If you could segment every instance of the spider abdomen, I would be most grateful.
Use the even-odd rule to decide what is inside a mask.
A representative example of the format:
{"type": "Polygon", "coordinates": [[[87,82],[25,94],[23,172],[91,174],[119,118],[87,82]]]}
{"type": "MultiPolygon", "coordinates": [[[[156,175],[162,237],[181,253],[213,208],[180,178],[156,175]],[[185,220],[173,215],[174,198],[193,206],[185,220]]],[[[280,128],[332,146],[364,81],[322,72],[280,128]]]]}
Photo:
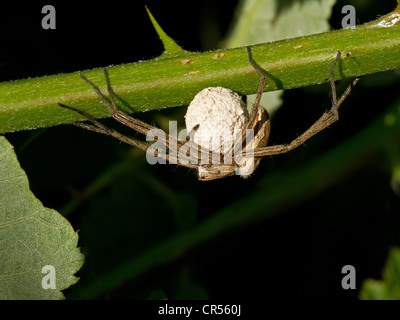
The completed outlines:
{"type": "Polygon", "coordinates": [[[222,152],[224,146],[231,145],[241,133],[241,130],[245,128],[249,120],[249,115],[246,106],[237,93],[229,89],[221,87],[210,87],[204,89],[197,94],[189,105],[185,118],[187,132],[189,132],[198,125],[193,136],[193,141],[199,145],[215,152],[222,152]]]}

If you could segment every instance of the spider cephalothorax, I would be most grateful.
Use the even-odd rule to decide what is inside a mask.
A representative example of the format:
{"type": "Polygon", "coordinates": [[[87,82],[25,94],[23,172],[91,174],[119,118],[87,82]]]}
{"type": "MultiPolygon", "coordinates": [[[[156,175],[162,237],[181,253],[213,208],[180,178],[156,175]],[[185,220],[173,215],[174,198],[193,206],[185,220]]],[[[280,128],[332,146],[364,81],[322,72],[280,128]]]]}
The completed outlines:
{"type": "Polygon", "coordinates": [[[338,108],[350,92],[359,79],[357,78],[351,83],[341,97],[337,100],[334,78],[334,69],[340,57],[339,50],[330,71],[330,83],[332,91],[332,107],[306,131],[288,144],[267,146],[270,129],[270,119],[267,112],[259,103],[265,86],[266,78],[262,70],[252,59],[250,49],[246,47],[249,61],[260,76],[260,83],[250,116],[246,114],[247,110],[238,101],[239,96],[231,90],[219,87],[205,89],[198,94],[189,108],[196,103],[197,109],[191,112],[200,116],[190,116],[189,111],[186,117],[187,129],[188,133],[186,139],[179,139],[143,122],[138,120],[119,110],[115,102],[106,69],[104,69],[104,73],[111,105],[105,100],[103,95],[97,87],[82,75],[82,79],[91,85],[114,119],[140,133],[147,135],[151,133],[158,143],[163,144],[168,152],[160,153],[149,143],[128,137],[103,125],[83,111],[59,103],[60,106],[77,112],[91,123],[73,122],[76,126],[114,137],[124,142],[148,152],[152,150],[155,156],[163,158],[168,161],[187,167],[197,169],[199,180],[212,180],[229,176],[235,174],[247,177],[254,171],[264,156],[270,156],[285,153],[299,146],[311,137],[338,120],[338,108]],[[218,101],[222,103],[207,109],[208,114],[203,114],[202,103],[206,108],[208,103],[215,103],[218,101]],[[228,123],[227,130],[223,130],[225,119],[231,116],[235,120],[228,123]],[[216,148],[210,147],[210,141],[218,141],[216,148]],[[221,112],[221,106],[229,109],[227,113],[223,109],[221,112]]]}

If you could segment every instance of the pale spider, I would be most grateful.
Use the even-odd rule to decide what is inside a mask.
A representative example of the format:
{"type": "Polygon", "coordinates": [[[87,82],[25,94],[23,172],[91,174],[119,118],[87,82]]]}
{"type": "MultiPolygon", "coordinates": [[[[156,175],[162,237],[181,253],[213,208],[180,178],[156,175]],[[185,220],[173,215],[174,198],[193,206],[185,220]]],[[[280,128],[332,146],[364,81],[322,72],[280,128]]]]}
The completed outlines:
{"type": "MultiPolygon", "coordinates": [[[[244,128],[253,130],[253,138],[250,143],[245,143],[247,133],[244,132],[231,150],[234,161],[230,164],[223,161],[227,153],[211,151],[194,143],[192,138],[200,124],[194,127],[187,135],[186,141],[166,134],[157,136],[156,140],[160,142],[168,149],[178,155],[183,145],[194,147],[197,153],[195,156],[186,152],[178,160],[174,159],[174,163],[197,170],[199,180],[212,180],[229,176],[236,172],[244,177],[248,177],[260,163],[262,157],[283,154],[299,146],[314,135],[338,120],[338,109],[359,79],[355,78],[338,100],[337,98],[334,77],[334,70],[341,54],[339,50],[337,54],[330,71],[330,84],[332,92],[332,107],[306,131],[288,144],[267,146],[270,129],[270,119],[267,111],[259,104],[266,82],[266,77],[263,70],[253,61],[249,47],[247,47],[248,60],[260,77],[260,82],[249,120],[244,128]],[[252,161],[251,171],[239,171],[245,166],[247,162],[239,164],[235,159],[240,155],[248,161],[252,161]],[[214,157],[222,159],[217,165],[208,161],[202,162],[197,159],[210,159],[214,157]]],[[[104,71],[111,106],[107,101],[99,89],[91,82],[81,74],[81,78],[91,86],[114,119],[140,133],[145,135],[156,128],[132,117],[119,110],[115,102],[112,90],[106,69],[104,71]]],[[[133,146],[147,151],[151,144],[126,136],[105,126],[83,111],[58,103],[61,107],[76,111],[91,123],[79,122],[73,122],[73,125],[92,131],[111,136],[133,146]]],[[[170,152],[160,156],[170,161],[170,152]]]]}

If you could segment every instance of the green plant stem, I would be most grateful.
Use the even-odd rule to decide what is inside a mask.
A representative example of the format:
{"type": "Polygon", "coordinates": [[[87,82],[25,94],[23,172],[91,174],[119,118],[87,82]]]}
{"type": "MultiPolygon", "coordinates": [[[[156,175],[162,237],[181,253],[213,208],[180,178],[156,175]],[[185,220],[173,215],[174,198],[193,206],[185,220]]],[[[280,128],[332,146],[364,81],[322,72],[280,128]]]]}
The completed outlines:
{"type": "MultiPolygon", "coordinates": [[[[265,91],[294,88],[327,82],[329,78],[329,71],[338,50],[343,54],[335,73],[336,79],[349,78],[397,68],[400,68],[400,28],[393,16],[400,12],[398,7],[394,12],[376,21],[354,29],[346,29],[251,46],[253,58],[266,72],[268,79],[265,91]],[[382,22],[386,22],[386,27],[378,27],[382,22]]],[[[120,101],[121,109],[131,113],[188,104],[197,92],[205,87],[214,86],[221,86],[229,88],[243,95],[251,94],[257,91],[259,77],[248,61],[245,48],[235,48],[201,53],[190,53],[183,51],[174,56],[170,54],[152,60],[116,66],[108,68],[109,76],[113,89],[120,101]]],[[[92,89],[76,72],[0,83],[0,133],[44,127],[82,120],[81,116],[71,111],[58,107],[58,102],[78,108],[87,112],[97,118],[109,116],[106,108],[102,105],[92,89]]],[[[102,68],[84,71],[85,76],[106,92],[106,87],[102,68]]]]}
{"type": "Polygon", "coordinates": [[[283,211],[291,208],[311,199],[348,175],[364,166],[377,156],[387,153],[387,141],[396,142],[391,148],[400,148],[400,143],[398,137],[400,133],[400,98],[370,125],[337,147],[317,157],[306,165],[296,170],[277,172],[265,177],[261,182],[259,187],[251,195],[241,199],[200,223],[190,231],[177,234],[150,249],[141,255],[132,258],[120,267],[98,278],[93,282],[83,287],[81,293],[83,298],[93,298],[118,286],[127,281],[136,280],[155,268],[160,267],[181,257],[196,248],[232,230],[270,218],[283,211]],[[307,181],[307,188],[304,188],[304,181],[307,181]]]}

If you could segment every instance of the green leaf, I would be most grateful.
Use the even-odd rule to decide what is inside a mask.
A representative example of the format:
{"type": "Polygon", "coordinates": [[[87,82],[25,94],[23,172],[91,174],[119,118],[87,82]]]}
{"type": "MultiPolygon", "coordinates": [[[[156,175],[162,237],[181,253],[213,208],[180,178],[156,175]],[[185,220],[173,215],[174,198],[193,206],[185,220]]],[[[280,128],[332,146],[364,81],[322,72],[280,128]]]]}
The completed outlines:
{"type": "Polygon", "coordinates": [[[381,280],[368,279],[364,281],[360,293],[360,299],[365,300],[400,300],[400,248],[392,248],[389,253],[384,269],[382,273],[383,279],[381,280]]]}
{"type": "Polygon", "coordinates": [[[35,197],[29,189],[29,182],[18,162],[12,146],[4,137],[0,135],[0,271],[0,300],[9,299],[60,299],[64,297],[61,291],[75,283],[78,279],[73,275],[79,270],[83,263],[83,256],[77,247],[78,237],[67,220],[54,210],[44,207],[40,201],[35,197]]]}
{"type": "MultiPolygon", "coordinates": [[[[293,0],[289,1],[269,0],[242,0],[239,4],[237,12],[238,19],[235,19],[228,38],[226,44],[228,48],[239,46],[249,45],[274,41],[324,32],[329,30],[329,20],[332,8],[337,0],[311,0],[305,1],[293,0]]],[[[271,113],[275,111],[282,103],[281,96],[283,92],[282,90],[264,93],[260,103],[271,113]]],[[[255,95],[249,95],[247,98],[248,108],[250,109],[255,99],[255,95]]]]}

